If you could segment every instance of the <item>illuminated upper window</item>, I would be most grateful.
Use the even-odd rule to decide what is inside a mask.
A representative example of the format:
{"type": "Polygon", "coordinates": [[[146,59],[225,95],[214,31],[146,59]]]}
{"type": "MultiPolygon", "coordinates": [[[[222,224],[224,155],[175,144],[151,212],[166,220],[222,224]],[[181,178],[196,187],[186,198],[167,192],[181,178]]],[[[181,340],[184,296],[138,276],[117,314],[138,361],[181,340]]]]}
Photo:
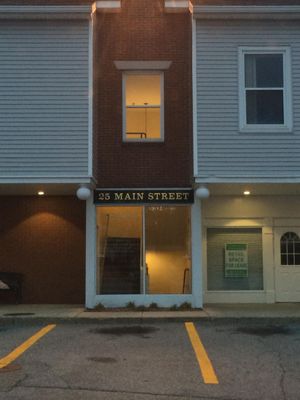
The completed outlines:
{"type": "Polygon", "coordinates": [[[124,130],[123,137],[125,141],[159,141],[163,140],[163,120],[162,115],[163,93],[163,74],[159,72],[126,72],[124,76],[123,88],[124,92],[124,130]]]}

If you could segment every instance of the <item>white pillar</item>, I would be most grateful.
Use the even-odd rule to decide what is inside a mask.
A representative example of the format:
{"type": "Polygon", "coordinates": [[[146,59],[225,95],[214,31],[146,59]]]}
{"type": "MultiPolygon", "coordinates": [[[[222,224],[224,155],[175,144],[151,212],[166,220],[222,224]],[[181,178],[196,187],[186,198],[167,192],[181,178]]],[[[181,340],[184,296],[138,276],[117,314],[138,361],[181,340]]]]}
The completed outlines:
{"type": "Polygon", "coordinates": [[[93,202],[93,196],[89,196],[91,197],[86,201],[86,297],[85,304],[87,308],[93,308],[96,304],[95,300],[96,292],[96,208],[93,202]]]}
{"type": "Polygon", "coordinates": [[[264,222],[264,226],[262,230],[263,259],[263,270],[264,290],[266,294],[266,300],[265,298],[266,303],[275,303],[275,268],[274,251],[273,244],[274,246],[273,226],[273,222],[271,218],[266,218],[264,222]]]}
{"type": "Polygon", "coordinates": [[[202,268],[202,229],[201,206],[201,200],[196,197],[193,205],[192,206],[191,229],[192,237],[191,243],[192,245],[192,283],[193,307],[198,308],[203,308],[203,286],[202,277],[203,273],[202,268]]]}

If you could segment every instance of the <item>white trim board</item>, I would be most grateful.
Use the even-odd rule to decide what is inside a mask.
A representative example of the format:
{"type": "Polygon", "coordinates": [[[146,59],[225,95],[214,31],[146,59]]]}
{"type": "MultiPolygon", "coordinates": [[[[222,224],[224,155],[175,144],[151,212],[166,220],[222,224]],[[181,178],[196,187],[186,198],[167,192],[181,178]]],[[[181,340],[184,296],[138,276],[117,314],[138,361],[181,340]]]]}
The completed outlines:
{"type": "Polygon", "coordinates": [[[97,239],[96,214],[96,208],[93,203],[93,195],[86,202],[86,232],[85,255],[85,304],[87,308],[93,308],[96,304],[95,300],[96,292],[96,243],[97,239]]]}
{"type": "Polygon", "coordinates": [[[202,210],[202,205],[200,199],[196,198],[194,203],[191,209],[191,244],[192,286],[192,290],[194,301],[193,305],[197,308],[203,308],[203,265],[205,265],[203,262],[203,256],[205,253],[203,237],[202,210]]]}
{"type": "Polygon", "coordinates": [[[167,13],[185,13],[189,12],[191,5],[191,4],[189,0],[165,0],[164,6],[166,14],[167,13]]]}
{"type": "Polygon", "coordinates": [[[114,61],[114,64],[118,70],[122,70],[126,71],[127,70],[157,70],[155,71],[168,70],[171,65],[172,61],[114,61]]]}
{"type": "Polygon", "coordinates": [[[108,1],[102,0],[104,1],[96,1],[96,6],[97,10],[99,8],[120,8],[121,6],[121,1],[119,0],[112,0],[108,1]]]}
{"type": "Polygon", "coordinates": [[[221,303],[219,304],[228,303],[264,303],[271,302],[268,299],[267,294],[264,290],[260,291],[243,291],[204,291],[204,304],[221,303]]]}
{"type": "Polygon", "coordinates": [[[192,98],[193,120],[193,170],[194,176],[198,176],[198,118],[197,111],[198,113],[197,94],[197,37],[197,25],[196,27],[197,22],[192,18],[192,98]]]}
{"type": "Polygon", "coordinates": [[[222,184],[237,183],[243,184],[258,183],[266,183],[264,184],[270,183],[274,184],[278,183],[283,184],[281,183],[291,184],[300,183],[300,176],[290,177],[259,177],[255,178],[249,177],[233,177],[235,176],[227,177],[208,177],[204,178],[196,176],[195,179],[195,183],[199,184],[218,183],[222,184]]]}
{"type": "Polygon", "coordinates": [[[87,176],[83,176],[73,177],[69,176],[63,177],[53,177],[47,176],[49,177],[8,177],[6,178],[0,177],[0,184],[29,184],[44,183],[42,184],[52,183],[57,184],[55,183],[61,184],[74,183],[78,184],[83,183],[91,184],[95,183],[95,181],[93,177],[87,176]]]}
{"type": "Polygon", "coordinates": [[[300,6],[193,6],[192,11],[195,18],[204,19],[272,19],[300,19],[300,6]]]}
{"type": "Polygon", "coordinates": [[[24,6],[18,5],[14,6],[10,6],[0,6],[0,19],[49,19],[47,18],[56,19],[76,19],[89,18],[92,11],[91,5],[71,6],[43,6],[39,5],[33,6],[24,6]]]}
{"type": "Polygon", "coordinates": [[[229,218],[204,217],[203,218],[203,228],[207,229],[208,228],[263,228],[265,224],[264,218],[229,218]]]}
{"type": "Polygon", "coordinates": [[[278,217],[274,217],[274,227],[291,227],[300,226],[300,218],[296,218],[278,217]]]}
{"type": "Polygon", "coordinates": [[[189,0],[165,0],[165,8],[189,8],[189,0]]]}
{"type": "Polygon", "coordinates": [[[89,115],[88,122],[88,175],[93,177],[93,119],[93,115],[94,95],[93,91],[94,79],[94,71],[93,67],[94,63],[94,15],[93,13],[89,23],[89,53],[88,62],[89,67],[88,78],[89,86],[88,107],[88,111],[89,115]]]}

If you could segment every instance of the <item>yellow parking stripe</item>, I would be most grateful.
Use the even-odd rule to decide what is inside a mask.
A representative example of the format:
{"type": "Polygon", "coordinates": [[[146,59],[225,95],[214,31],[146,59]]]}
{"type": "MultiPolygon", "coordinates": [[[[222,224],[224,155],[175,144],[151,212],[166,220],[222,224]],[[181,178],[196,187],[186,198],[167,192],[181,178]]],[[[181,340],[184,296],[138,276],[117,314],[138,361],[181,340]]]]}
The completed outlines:
{"type": "Polygon", "coordinates": [[[185,325],[187,331],[195,353],[202,375],[205,384],[217,384],[219,383],[213,367],[199,336],[193,323],[191,322],[186,322],[185,325]]]}
{"type": "Polygon", "coordinates": [[[5,367],[15,360],[20,356],[29,348],[38,341],[38,340],[49,332],[57,326],[53,324],[51,325],[47,325],[47,326],[43,328],[19,346],[9,354],[0,360],[0,369],[5,367]]]}

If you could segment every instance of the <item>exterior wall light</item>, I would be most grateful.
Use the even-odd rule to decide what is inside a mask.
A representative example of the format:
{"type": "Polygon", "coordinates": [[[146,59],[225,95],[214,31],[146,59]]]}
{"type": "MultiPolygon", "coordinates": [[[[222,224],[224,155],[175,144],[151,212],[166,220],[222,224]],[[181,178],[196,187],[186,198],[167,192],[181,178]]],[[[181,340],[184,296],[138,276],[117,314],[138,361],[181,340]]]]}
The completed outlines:
{"type": "Polygon", "coordinates": [[[209,189],[203,186],[199,188],[198,188],[195,193],[196,197],[200,199],[205,199],[209,197],[210,196],[210,192],[209,189]]]}
{"type": "Polygon", "coordinates": [[[45,192],[43,191],[39,191],[36,193],[40,196],[46,195],[45,194],[45,192]]]}
{"type": "Polygon", "coordinates": [[[246,190],[246,192],[245,190],[243,194],[246,196],[250,195],[252,193],[248,190],[246,190]]]}
{"type": "Polygon", "coordinates": [[[88,187],[84,186],[82,186],[77,190],[76,194],[78,198],[78,199],[83,200],[87,200],[89,199],[91,195],[91,191],[88,187]]]}

